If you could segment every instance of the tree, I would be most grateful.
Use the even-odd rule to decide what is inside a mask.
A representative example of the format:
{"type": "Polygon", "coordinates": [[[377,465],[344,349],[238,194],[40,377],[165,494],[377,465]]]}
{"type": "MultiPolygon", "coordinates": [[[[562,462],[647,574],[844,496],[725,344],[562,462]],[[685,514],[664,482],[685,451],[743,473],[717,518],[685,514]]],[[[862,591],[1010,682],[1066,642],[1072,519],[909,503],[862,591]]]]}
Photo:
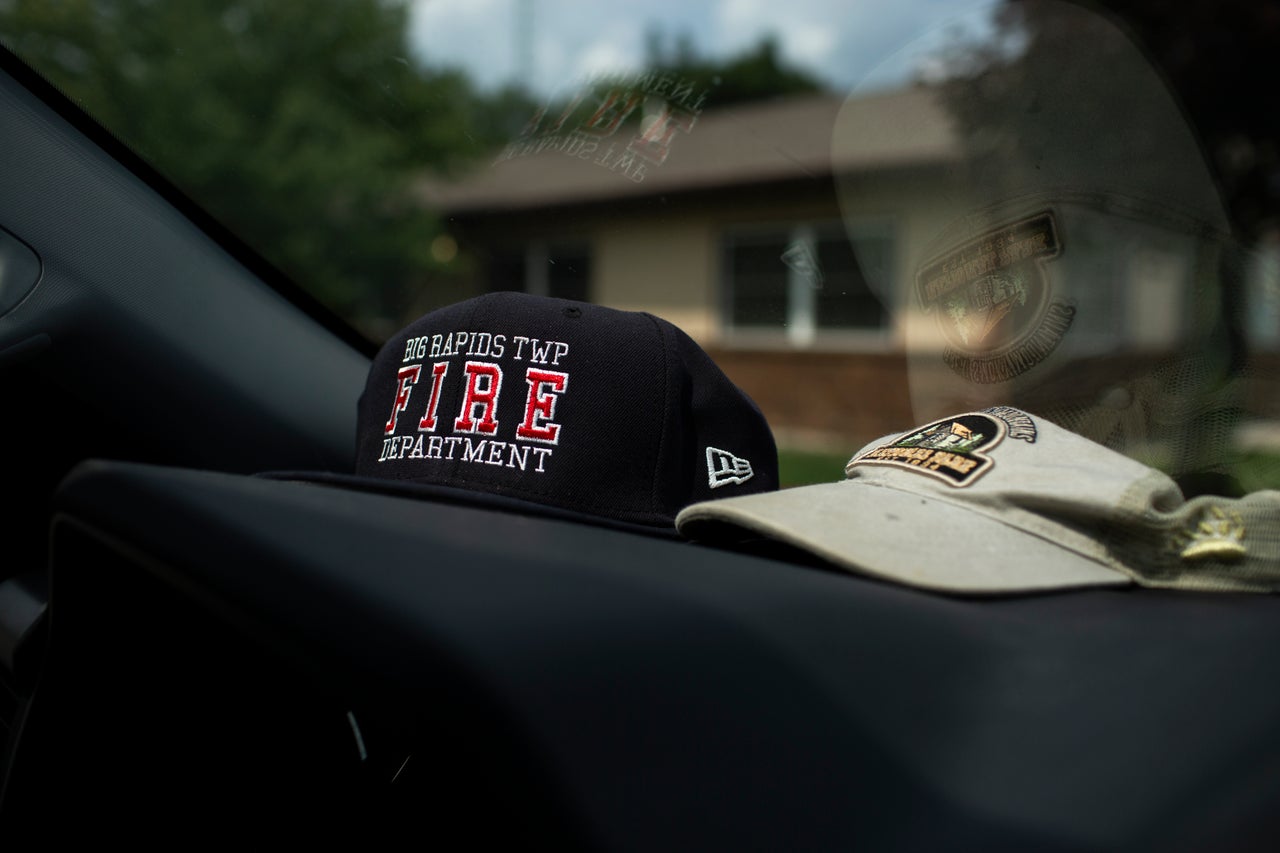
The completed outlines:
{"type": "MultiPolygon", "coordinates": [[[[997,23],[1002,36],[1034,45],[1040,34],[1058,31],[1064,19],[1083,20],[1067,10],[1072,6],[1118,27],[1171,92],[1204,152],[1204,162],[1222,193],[1232,225],[1243,243],[1254,244],[1261,236],[1280,230],[1280,113],[1267,107],[1265,92],[1274,75],[1272,59],[1280,48],[1280,5],[1249,0],[1193,0],[1173,6],[1160,0],[1075,0],[1068,4],[1047,4],[1026,0],[1005,0],[998,9],[997,23]]],[[[986,46],[972,45],[951,55],[952,69],[962,71],[961,78],[973,78],[978,72],[993,73],[998,67],[1017,68],[986,46]]],[[[1134,117],[1123,110],[1103,115],[1103,122],[1115,120],[1134,124],[1134,117]]],[[[1061,68],[1079,66],[1077,57],[1063,56],[1061,68]]],[[[1097,47],[1077,38],[1075,48],[1092,52],[1097,47]]],[[[1042,39],[1042,52],[1053,49],[1042,39]]],[[[1116,98],[1100,88],[1102,97],[1116,98]]]]}
{"type": "MultiPolygon", "coordinates": [[[[1053,284],[1062,298],[1073,298],[1074,342],[1083,341],[1083,328],[1105,329],[1116,317],[1138,316],[1138,305],[1164,300],[1179,312],[1160,340],[1111,339],[1108,354],[1079,349],[1086,357],[1016,376],[1022,406],[1130,454],[1157,448],[1168,457],[1159,461],[1190,490],[1232,490],[1235,485],[1222,479],[1231,432],[1243,416],[1245,372],[1254,369],[1244,329],[1246,292],[1240,247],[1259,235],[1257,194],[1267,195],[1265,182],[1246,197],[1225,178],[1219,143],[1246,126],[1261,134],[1250,145],[1266,146],[1265,121],[1247,120],[1243,110],[1221,105],[1187,111],[1186,89],[1180,90],[1138,33],[1160,42],[1159,28],[1117,26],[1114,16],[1088,4],[1053,0],[1006,0],[996,8],[995,37],[961,46],[950,54],[941,93],[963,141],[967,204],[974,211],[988,211],[987,205],[1019,199],[1053,207],[1064,237],[1061,254],[1077,265],[1053,284]],[[1137,261],[1164,255],[1179,274],[1144,279],[1162,288],[1159,295],[1138,289],[1137,261]],[[1123,406],[1103,405],[1097,389],[1124,388],[1123,406]],[[1071,221],[1071,208],[1091,213],[1071,221]]],[[[1223,72],[1212,87],[1227,104],[1256,97],[1259,80],[1232,92],[1233,72],[1223,72]]],[[[1195,17],[1174,28],[1193,43],[1195,17]]]]}
{"type": "Polygon", "coordinates": [[[668,74],[693,82],[696,88],[713,91],[715,96],[708,106],[719,107],[786,96],[823,92],[826,87],[818,78],[798,69],[786,66],[779,54],[778,39],[772,35],[765,36],[753,47],[723,61],[716,61],[698,56],[691,40],[685,36],[677,37],[673,45],[668,46],[661,31],[651,29],[646,38],[646,63],[648,70],[668,74]]]}
{"type": "Polygon", "coordinates": [[[0,38],[187,194],[287,274],[376,339],[397,326],[399,306],[446,264],[429,250],[440,224],[409,196],[412,179],[424,171],[445,172],[491,149],[502,139],[503,113],[528,108],[505,101],[489,108],[457,72],[428,72],[409,58],[406,5],[388,0],[197,0],[177,4],[143,0],[12,0],[0,6],[0,38]]]}
{"type": "Polygon", "coordinates": [[[1157,0],[1102,0],[1101,7],[1118,19],[1162,73],[1178,97],[1209,153],[1209,164],[1222,187],[1233,223],[1246,243],[1253,243],[1260,235],[1280,229],[1280,113],[1271,106],[1269,91],[1275,76],[1275,58],[1280,49],[1280,4],[1255,0],[1194,0],[1173,5],[1157,0]]]}

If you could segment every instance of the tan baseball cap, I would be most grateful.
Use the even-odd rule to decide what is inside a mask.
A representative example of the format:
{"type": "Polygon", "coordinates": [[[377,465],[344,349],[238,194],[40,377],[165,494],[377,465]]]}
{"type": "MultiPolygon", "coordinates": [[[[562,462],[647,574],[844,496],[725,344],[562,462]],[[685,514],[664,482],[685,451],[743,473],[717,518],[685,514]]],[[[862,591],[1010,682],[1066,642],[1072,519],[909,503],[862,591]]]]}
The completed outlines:
{"type": "Polygon", "coordinates": [[[792,545],[848,571],[934,591],[961,594],[1023,593],[1082,587],[1131,585],[1220,592],[1270,592],[1280,588],[1280,491],[1259,491],[1240,498],[1201,496],[1187,500],[1170,476],[1043,419],[1011,407],[996,407],[949,416],[868,444],[847,462],[844,481],[693,504],[680,512],[675,523],[682,536],[713,544],[760,538],[792,545]]]}

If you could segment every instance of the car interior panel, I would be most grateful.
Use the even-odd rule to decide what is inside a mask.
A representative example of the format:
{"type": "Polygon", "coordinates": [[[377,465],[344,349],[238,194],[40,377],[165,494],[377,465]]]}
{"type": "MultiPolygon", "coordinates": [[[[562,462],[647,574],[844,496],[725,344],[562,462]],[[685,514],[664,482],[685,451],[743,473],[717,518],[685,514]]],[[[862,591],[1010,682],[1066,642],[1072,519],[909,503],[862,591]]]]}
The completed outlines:
{"type": "MultiPolygon", "coordinates": [[[[1145,54],[1115,87],[1114,120],[1132,87],[1152,132],[1133,144],[1176,148],[1168,164],[1078,142],[1068,91],[1097,82],[1047,47],[1048,66],[1021,67],[1044,26],[1097,42],[1100,66],[1113,60],[1087,6],[1050,0],[996,0],[991,33],[1024,26],[1033,35],[981,48],[957,38],[904,89],[814,88],[777,68],[779,43],[720,69],[650,33],[650,71],[598,70],[544,102],[508,90],[485,104],[450,72],[422,71],[439,89],[397,89],[412,63],[385,53],[363,65],[337,48],[375,7],[402,24],[430,4],[354,3],[323,32],[333,70],[298,52],[296,67],[337,86],[368,76],[379,96],[334,98],[418,147],[441,146],[440,171],[405,195],[389,192],[374,168],[327,196],[286,196],[300,227],[313,214],[363,236],[348,257],[323,228],[264,253],[275,232],[227,222],[166,170],[175,153],[98,122],[128,104],[85,103],[29,64],[45,52],[77,75],[103,61],[93,49],[19,37],[74,13],[0,3],[0,441],[8,450],[0,530],[0,849],[27,850],[94,837],[147,849],[210,843],[440,844],[448,849],[702,850],[1266,851],[1280,832],[1280,678],[1269,650],[1280,645],[1280,515],[1269,521],[1279,328],[1280,190],[1222,203],[1202,150],[1145,54]],[[383,277],[387,290],[348,299],[287,265],[308,252],[383,277]],[[412,204],[430,207],[440,231],[410,238],[402,267],[387,258],[412,204]],[[936,578],[1025,571],[1048,582],[940,591],[936,578]],[[954,112],[978,128],[964,140],[943,132],[932,88],[966,99],[954,112]],[[864,523],[866,541],[902,543],[877,571],[845,552],[864,523]],[[1125,189],[1112,197],[1072,175],[1099,160],[1125,189]],[[1000,492],[1019,455],[1052,457],[1000,492]],[[435,112],[472,123],[457,131],[410,125],[435,112]],[[1248,252],[1223,236],[1255,212],[1248,252]],[[1093,574],[1055,576],[1059,549],[1093,574]],[[1215,290],[1224,268],[1254,298],[1215,290]],[[790,480],[808,454],[823,458],[821,472],[790,480]],[[1089,500],[1111,487],[1120,497],[1093,514],[1089,500]],[[592,457],[575,442],[594,423],[592,457]],[[832,509],[854,487],[872,496],[832,509]],[[1177,197],[1164,208],[1138,191],[1177,197]]],[[[327,114],[337,147],[300,132],[244,215],[334,151],[412,161],[386,138],[351,137],[327,114]]],[[[231,40],[302,6],[237,3],[202,16],[231,40]]],[[[186,105],[211,137],[266,116],[219,113],[216,99],[186,105]]],[[[272,68],[249,40],[207,79],[272,68]]],[[[127,55],[103,77],[123,93],[146,69],[127,55]]],[[[829,41],[780,16],[815,54],[829,41]]],[[[95,6],[101,21],[150,3],[95,6]]],[[[1250,155],[1279,173],[1274,146],[1250,155]]],[[[318,109],[301,93],[281,110],[318,109]]]]}

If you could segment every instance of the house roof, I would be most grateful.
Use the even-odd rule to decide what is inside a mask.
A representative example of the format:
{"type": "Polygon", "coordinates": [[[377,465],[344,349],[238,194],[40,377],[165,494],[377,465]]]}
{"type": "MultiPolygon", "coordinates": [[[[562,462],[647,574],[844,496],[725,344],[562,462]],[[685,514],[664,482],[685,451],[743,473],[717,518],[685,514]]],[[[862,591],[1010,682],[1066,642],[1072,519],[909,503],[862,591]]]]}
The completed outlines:
{"type": "Polygon", "coordinates": [[[867,171],[944,162],[957,158],[959,146],[950,121],[931,89],[917,87],[851,98],[828,94],[782,99],[702,112],[687,132],[675,132],[666,159],[659,165],[625,153],[634,132],[626,128],[603,140],[578,132],[527,138],[509,145],[486,164],[455,182],[426,181],[420,189],[425,202],[446,213],[509,211],[621,199],[667,193],[828,176],[834,172],[867,171]]]}

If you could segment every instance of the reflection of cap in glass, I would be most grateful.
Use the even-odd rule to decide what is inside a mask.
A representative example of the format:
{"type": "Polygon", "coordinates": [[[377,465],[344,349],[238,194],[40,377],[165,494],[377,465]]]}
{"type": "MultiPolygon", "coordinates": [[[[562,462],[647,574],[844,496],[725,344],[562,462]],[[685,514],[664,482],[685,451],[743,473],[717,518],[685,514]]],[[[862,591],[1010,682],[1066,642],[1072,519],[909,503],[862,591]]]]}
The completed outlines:
{"type": "Polygon", "coordinates": [[[1125,584],[1190,590],[1264,592],[1280,590],[1280,491],[1260,491],[1241,499],[1199,497],[1187,500],[1170,477],[1054,424],[1005,406],[947,417],[905,433],[889,436],[864,447],[848,462],[844,481],[688,506],[676,522],[682,535],[711,543],[761,537],[798,547],[846,570],[925,589],[960,594],[1011,593],[1125,584]]]}
{"type": "MultiPolygon", "coordinates": [[[[912,182],[901,207],[905,275],[879,287],[895,307],[907,349],[909,390],[918,421],[993,404],[1015,404],[1115,449],[1176,474],[1209,469],[1222,462],[1222,444],[1238,416],[1238,388],[1229,381],[1241,365],[1231,234],[1219,193],[1195,135],[1165,83],[1130,39],[1107,18],[1073,3],[1030,0],[991,6],[987,34],[946,57],[950,75],[920,88],[931,108],[901,114],[902,127],[858,125],[858,94],[849,99],[833,140],[835,150],[861,143],[867,133],[910,137],[922,123],[945,127],[948,146],[912,182]]],[[[844,174],[839,181],[842,208],[851,220],[867,205],[879,176],[844,174]]]]}

